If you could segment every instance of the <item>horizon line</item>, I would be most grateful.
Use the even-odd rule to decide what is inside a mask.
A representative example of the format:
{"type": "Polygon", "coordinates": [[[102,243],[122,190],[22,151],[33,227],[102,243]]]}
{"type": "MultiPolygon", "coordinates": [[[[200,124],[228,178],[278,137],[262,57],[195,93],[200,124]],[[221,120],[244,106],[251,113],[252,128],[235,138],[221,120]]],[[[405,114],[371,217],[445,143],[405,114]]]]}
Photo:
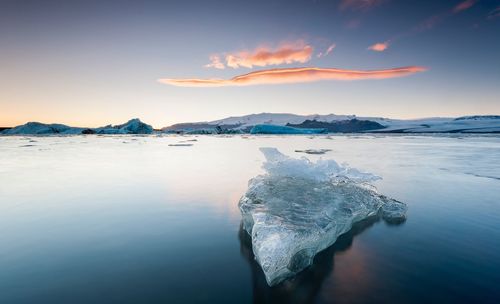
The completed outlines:
{"type": "MultiPolygon", "coordinates": [[[[159,128],[153,127],[153,129],[159,130],[163,128],[173,126],[177,124],[190,123],[210,123],[221,120],[232,118],[236,118],[254,115],[270,114],[273,115],[285,115],[308,116],[316,116],[314,115],[323,116],[333,115],[338,116],[352,116],[352,119],[356,119],[360,118],[364,120],[375,119],[386,119],[408,121],[416,120],[435,119],[454,119],[462,117],[485,116],[500,116],[500,114],[471,114],[455,116],[433,116],[410,118],[399,118],[380,116],[359,116],[355,114],[337,114],[333,113],[321,114],[316,113],[310,114],[299,114],[287,112],[262,112],[258,113],[254,113],[241,115],[228,116],[220,119],[200,121],[186,121],[174,123],[159,128]]],[[[0,129],[9,129],[24,125],[28,123],[56,124],[66,125],[70,127],[81,128],[96,128],[103,127],[107,125],[116,125],[123,124],[123,122],[115,124],[111,123],[107,123],[106,125],[96,127],[82,126],[76,126],[69,124],[57,122],[45,122],[33,120],[29,120],[22,124],[11,126],[0,125],[0,129]]],[[[142,122],[147,124],[148,123],[137,117],[132,117],[134,118],[129,118],[126,122],[134,119],[138,119],[142,122]]]]}

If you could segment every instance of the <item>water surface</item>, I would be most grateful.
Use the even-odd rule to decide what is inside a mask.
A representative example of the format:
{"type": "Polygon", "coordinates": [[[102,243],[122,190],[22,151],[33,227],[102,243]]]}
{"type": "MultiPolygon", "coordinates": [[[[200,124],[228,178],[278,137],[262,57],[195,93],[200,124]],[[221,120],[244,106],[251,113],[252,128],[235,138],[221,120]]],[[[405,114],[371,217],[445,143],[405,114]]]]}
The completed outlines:
{"type": "Polygon", "coordinates": [[[341,303],[500,302],[500,136],[315,136],[239,136],[227,137],[205,136],[92,136],[59,137],[0,137],[0,303],[341,303]],[[382,176],[383,180],[375,183],[380,192],[409,204],[408,221],[395,227],[373,218],[360,223],[329,248],[316,257],[314,265],[295,278],[276,287],[269,288],[259,267],[254,261],[249,238],[240,227],[241,219],[237,204],[250,178],[262,173],[260,147],[276,147],[286,154],[298,157],[305,155],[293,151],[308,149],[332,149],[324,155],[307,155],[310,159],[330,158],[382,176]],[[193,146],[170,146],[188,142],[193,146]]]}

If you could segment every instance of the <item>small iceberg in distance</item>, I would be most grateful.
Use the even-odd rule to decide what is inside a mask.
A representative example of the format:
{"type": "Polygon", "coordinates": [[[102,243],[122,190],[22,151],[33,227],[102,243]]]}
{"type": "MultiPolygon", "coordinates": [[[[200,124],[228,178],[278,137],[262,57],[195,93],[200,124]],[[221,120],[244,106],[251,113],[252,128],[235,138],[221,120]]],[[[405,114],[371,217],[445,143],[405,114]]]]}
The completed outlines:
{"type": "Polygon", "coordinates": [[[243,219],[243,228],[252,238],[252,247],[256,261],[261,267],[270,286],[275,285],[296,274],[311,265],[316,254],[332,245],[339,236],[349,231],[353,224],[373,216],[380,216],[389,223],[399,223],[405,220],[407,208],[406,204],[380,194],[368,183],[381,178],[370,173],[365,173],[345,165],[340,165],[333,160],[320,160],[313,162],[304,157],[300,159],[291,158],[281,153],[276,148],[260,148],[267,161],[262,166],[267,172],[250,180],[248,189],[238,203],[243,219]]]}
{"type": "Polygon", "coordinates": [[[295,150],[296,153],[301,153],[312,154],[321,155],[331,151],[331,149],[307,149],[303,150],[295,150]]]}

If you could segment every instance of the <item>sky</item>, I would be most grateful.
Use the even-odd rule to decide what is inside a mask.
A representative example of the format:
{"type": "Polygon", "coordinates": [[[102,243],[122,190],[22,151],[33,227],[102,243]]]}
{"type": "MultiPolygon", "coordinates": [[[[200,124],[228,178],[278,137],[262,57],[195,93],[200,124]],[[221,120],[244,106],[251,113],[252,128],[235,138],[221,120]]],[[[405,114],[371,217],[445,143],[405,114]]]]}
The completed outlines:
{"type": "Polygon", "coordinates": [[[13,126],[33,121],[91,127],[122,123],[135,116],[157,128],[181,122],[209,121],[227,117],[266,112],[305,114],[347,114],[395,118],[450,117],[481,114],[500,114],[500,0],[450,0],[428,1],[384,0],[324,0],[208,1],[204,0],[156,1],[0,0],[0,126],[13,126]]]}

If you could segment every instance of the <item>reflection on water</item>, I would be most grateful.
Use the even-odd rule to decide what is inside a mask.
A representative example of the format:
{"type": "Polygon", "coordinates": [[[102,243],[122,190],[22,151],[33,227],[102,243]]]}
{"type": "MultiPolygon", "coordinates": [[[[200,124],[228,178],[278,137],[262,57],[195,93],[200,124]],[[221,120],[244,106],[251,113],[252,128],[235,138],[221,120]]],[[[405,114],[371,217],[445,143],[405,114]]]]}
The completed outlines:
{"type": "MultiPolygon", "coordinates": [[[[251,236],[246,232],[241,223],[238,235],[241,255],[245,258],[250,266],[252,275],[253,303],[311,303],[315,302],[324,281],[334,269],[334,257],[337,253],[350,250],[354,238],[381,220],[381,216],[373,216],[362,221],[355,223],[350,231],[340,236],[334,244],[316,255],[313,264],[295,276],[275,286],[271,287],[267,284],[264,274],[260,266],[256,261],[252,249],[252,243],[251,236]]],[[[404,220],[388,223],[392,226],[397,226],[403,224],[404,220]]]]}

